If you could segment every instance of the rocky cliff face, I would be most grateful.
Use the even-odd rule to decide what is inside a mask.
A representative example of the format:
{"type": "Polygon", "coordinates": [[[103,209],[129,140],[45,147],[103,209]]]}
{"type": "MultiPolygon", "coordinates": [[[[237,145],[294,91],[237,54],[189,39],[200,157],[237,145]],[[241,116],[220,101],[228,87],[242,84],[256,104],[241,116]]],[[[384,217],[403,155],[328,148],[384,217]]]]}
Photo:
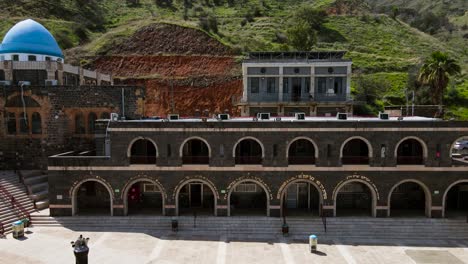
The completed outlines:
{"type": "Polygon", "coordinates": [[[238,110],[232,103],[232,98],[241,95],[242,91],[241,70],[240,65],[227,47],[198,30],[164,24],[154,24],[143,28],[110,51],[108,56],[96,58],[94,62],[94,68],[104,72],[111,72],[119,84],[135,84],[145,86],[146,90],[145,116],[164,116],[170,113],[177,113],[183,116],[194,116],[201,112],[209,111],[209,115],[226,111],[234,115],[238,115],[238,110]]]}

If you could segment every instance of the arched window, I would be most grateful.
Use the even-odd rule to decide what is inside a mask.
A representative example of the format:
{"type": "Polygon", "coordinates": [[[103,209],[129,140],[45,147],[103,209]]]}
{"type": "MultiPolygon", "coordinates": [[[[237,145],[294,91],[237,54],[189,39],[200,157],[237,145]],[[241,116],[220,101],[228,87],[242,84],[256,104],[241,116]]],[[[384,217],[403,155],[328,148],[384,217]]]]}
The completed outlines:
{"type": "Polygon", "coordinates": [[[90,112],[92,113],[89,113],[88,118],[88,133],[90,134],[94,134],[95,132],[95,121],[97,120],[97,116],[94,112],[90,112]]]}
{"type": "Polygon", "coordinates": [[[101,113],[100,119],[110,119],[110,114],[108,112],[105,112],[101,113]]]}
{"type": "Polygon", "coordinates": [[[357,138],[355,138],[350,140],[343,146],[342,155],[342,164],[369,164],[369,148],[367,144],[364,140],[357,138]]]}
{"type": "Polygon", "coordinates": [[[183,146],[182,153],[183,157],[182,155],[183,164],[208,164],[209,162],[209,149],[207,145],[204,141],[194,138],[196,139],[191,139],[184,144],[183,146]]]}
{"type": "Polygon", "coordinates": [[[155,145],[150,140],[144,139],[139,139],[132,144],[130,152],[130,163],[133,164],[155,164],[156,162],[156,156],[157,154],[155,145]]]}
{"type": "Polygon", "coordinates": [[[244,139],[238,143],[235,150],[235,163],[238,164],[261,164],[262,162],[262,148],[261,146],[256,140],[252,139],[244,139]]]}
{"type": "Polygon", "coordinates": [[[19,117],[20,127],[20,133],[23,134],[28,134],[29,132],[29,126],[27,114],[23,112],[24,113],[21,113],[19,117]]]}
{"type": "Polygon", "coordinates": [[[8,113],[7,120],[8,134],[16,134],[17,130],[16,129],[16,118],[15,113],[8,113]]]}
{"type": "Polygon", "coordinates": [[[75,116],[75,133],[78,134],[85,134],[85,127],[83,114],[80,113],[75,116]]]}
{"type": "Polygon", "coordinates": [[[32,134],[41,134],[42,132],[41,116],[40,115],[38,112],[34,112],[32,115],[32,134]]]}
{"type": "Polygon", "coordinates": [[[298,139],[291,143],[289,147],[288,152],[288,160],[289,164],[314,164],[315,162],[315,150],[314,146],[311,141],[310,141],[306,139],[298,139]]]}
{"type": "Polygon", "coordinates": [[[405,140],[399,144],[397,151],[397,164],[412,165],[418,165],[423,164],[424,159],[423,156],[423,146],[418,140],[411,138],[405,140]]]}

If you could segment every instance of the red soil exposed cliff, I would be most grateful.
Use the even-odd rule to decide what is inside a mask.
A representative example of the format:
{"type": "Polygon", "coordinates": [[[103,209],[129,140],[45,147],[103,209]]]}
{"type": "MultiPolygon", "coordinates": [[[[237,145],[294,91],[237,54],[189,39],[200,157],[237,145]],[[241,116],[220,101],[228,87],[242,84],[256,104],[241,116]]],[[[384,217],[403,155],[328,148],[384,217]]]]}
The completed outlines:
{"type": "Polygon", "coordinates": [[[194,29],[165,24],[154,24],[141,29],[126,41],[111,50],[110,56],[95,58],[94,67],[103,72],[112,72],[117,83],[142,85],[146,87],[145,116],[165,116],[169,113],[177,113],[183,116],[195,116],[198,109],[202,113],[206,110],[211,114],[227,111],[234,115],[239,115],[238,110],[232,103],[232,97],[239,97],[242,93],[241,66],[230,53],[229,49],[203,32],[194,29]]]}

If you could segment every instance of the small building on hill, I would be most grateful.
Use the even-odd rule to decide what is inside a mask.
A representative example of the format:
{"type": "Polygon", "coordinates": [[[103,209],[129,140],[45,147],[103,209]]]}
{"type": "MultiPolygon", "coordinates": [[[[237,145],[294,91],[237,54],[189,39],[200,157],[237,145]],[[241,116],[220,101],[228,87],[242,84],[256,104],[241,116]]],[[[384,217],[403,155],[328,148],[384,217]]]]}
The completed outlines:
{"type": "Polygon", "coordinates": [[[255,116],[259,113],[269,113],[273,116],[291,116],[298,112],[304,113],[311,116],[333,116],[340,112],[352,113],[353,103],[350,93],[351,75],[351,61],[343,58],[345,51],[320,51],[316,52],[252,52],[242,64],[243,78],[243,95],[235,102],[241,108],[241,116],[255,116]]]}

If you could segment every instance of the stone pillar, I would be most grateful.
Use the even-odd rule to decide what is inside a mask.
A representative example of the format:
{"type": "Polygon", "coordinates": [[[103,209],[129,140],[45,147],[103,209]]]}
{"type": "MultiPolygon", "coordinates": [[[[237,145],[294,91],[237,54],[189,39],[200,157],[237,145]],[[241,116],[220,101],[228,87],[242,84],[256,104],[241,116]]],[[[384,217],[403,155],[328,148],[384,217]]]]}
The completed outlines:
{"type": "Polygon", "coordinates": [[[4,67],[5,80],[13,82],[13,61],[3,61],[4,67]]]}
{"type": "Polygon", "coordinates": [[[247,71],[247,67],[244,65],[242,65],[243,83],[243,92],[242,101],[246,102],[248,98],[248,82],[247,71]]]}
{"type": "Polygon", "coordinates": [[[346,93],[346,97],[349,98],[351,97],[351,82],[352,68],[350,64],[348,67],[347,65],[347,76],[346,93]]]}
{"type": "Polygon", "coordinates": [[[96,85],[100,86],[102,82],[101,73],[97,72],[96,73],[96,85]]]}
{"type": "Polygon", "coordinates": [[[278,101],[281,102],[283,101],[283,68],[281,65],[279,68],[279,85],[278,94],[279,92],[278,97],[278,101]]]}

